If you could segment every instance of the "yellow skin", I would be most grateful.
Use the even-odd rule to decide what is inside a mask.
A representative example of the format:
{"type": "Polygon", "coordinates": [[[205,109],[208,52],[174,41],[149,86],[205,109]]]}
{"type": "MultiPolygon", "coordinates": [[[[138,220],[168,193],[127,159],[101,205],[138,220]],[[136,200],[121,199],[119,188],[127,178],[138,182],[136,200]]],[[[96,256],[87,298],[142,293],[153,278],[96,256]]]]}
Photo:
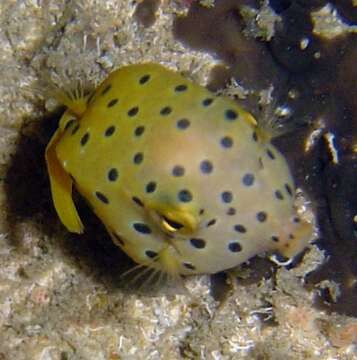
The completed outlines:
{"type": "Polygon", "coordinates": [[[136,262],[172,275],[204,273],[213,273],[234,267],[259,253],[278,250],[286,256],[292,256],[303,249],[311,237],[311,225],[297,218],[293,204],[293,181],[285,159],[259,130],[253,117],[242,109],[232,100],[215,96],[204,88],[157,64],[141,64],[124,67],[111,73],[90,98],[73,102],[61,118],[59,127],[45,151],[54,204],[61,221],[69,231],[79,233],[84,230],[72,199],[72,185],[86,199],[106,227],[114,242],[136,262]]]}

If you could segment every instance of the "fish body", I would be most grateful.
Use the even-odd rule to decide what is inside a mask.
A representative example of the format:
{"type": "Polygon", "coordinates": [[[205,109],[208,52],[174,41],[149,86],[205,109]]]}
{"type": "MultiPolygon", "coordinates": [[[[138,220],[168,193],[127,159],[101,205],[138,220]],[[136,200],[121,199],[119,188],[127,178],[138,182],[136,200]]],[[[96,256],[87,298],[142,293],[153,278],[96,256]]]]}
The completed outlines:
{"type": "Polygon", "coordinates": [[[61,220],[70,231],[82,232],[82,225],[72,200],[72,185],[82,195],[105,226],[115,243],[135,261],[173,275],[180,274],[214,273],[237,266],[258,253],[278,250],[286,255],[293,255],[305,246],[311,235],[311,225],[298,218],[294,206],[294,184],[287,162],[283,156],[261,133],[254,118],[230,99],[216,96],[204,88],[157,64],[139,64],[124,67],[111,73],[87,100],[84,110],[76,114],[70,108],[64,113],[57,131],[47,148],[46,155],[54,204],[61,220]]]}

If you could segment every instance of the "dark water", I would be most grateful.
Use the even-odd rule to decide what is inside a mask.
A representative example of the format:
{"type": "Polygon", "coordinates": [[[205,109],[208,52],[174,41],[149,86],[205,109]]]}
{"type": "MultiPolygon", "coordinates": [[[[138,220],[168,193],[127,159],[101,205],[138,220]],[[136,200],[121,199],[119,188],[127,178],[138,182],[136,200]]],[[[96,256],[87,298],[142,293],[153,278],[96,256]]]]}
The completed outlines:
{"type": "MultiPolygon", "coordinates": [[[[333,302],[327,290],[322,292],[315,304],[326,306],[334,311],[357,316],[357,224],[354,218],[357,212],[357,153],[352,151],[357,139],[357,43],[356,35],[349,34],[329,40],[314,35],[310,13],[327,4],[326,0],[270,0],[270,5],[283,19],[277,26],[275,36],[268,42],[244,34],[247,24],[239,11],[243,4],[257,9],[260,2],[251,0],[219,0],[213,9],[202,8],[193,2],[186,17],[178,17],[173,25],[176,38],[190,48],[210,52],[223,61],[226,66],[217,66],[212,72],[208,87],[212,90],[222,89],[232,76],[242,85],[254,93],[240,103],[257,117],[261,116],[261,109],[257,105],[256,93],[272,84],[275,90],[273,96],[276,105],[289,110],[283,121],[291,131],[276,139],[275,143],[287,157],[298,186],[304,189],[313,202],[321,237],[317,241],[318,246],[327,252],[330,260],[320,268],[306,277],[307,287],[312,288],[317,283],[325,279],[333,280],[340,284],[342,293],[337,302],[333,302]],[[316,142],[309,152],[304,151],[306,140],[313,130],[320,128],[322,123],[324,128],[316,142]],[[324,134],[334,135],[333,144],[338,155],[338,163],[333,163],[333,155],[324,134]]],[[[352,7],[352,1],[331,1],[344,21],[350,24],[357,24],[357,7],[352,7]]]]}

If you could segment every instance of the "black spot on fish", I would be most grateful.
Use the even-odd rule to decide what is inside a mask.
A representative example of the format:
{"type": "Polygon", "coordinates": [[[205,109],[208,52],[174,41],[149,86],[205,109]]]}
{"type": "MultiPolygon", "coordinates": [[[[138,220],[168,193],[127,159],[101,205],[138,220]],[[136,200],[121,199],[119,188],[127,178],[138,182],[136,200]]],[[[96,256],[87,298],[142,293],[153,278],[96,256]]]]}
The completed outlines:
{"type": "Polygon", "coordinates": [[[183,92],[187,90],[187,85],[183,84],[179,85],[175,87],[175,92],[183,92]]]}
{"type": "Polygon", "coordinates": [[[230,216],[232,216],[236,214],[236,209],[232,207],[230,207],[229,209],[228,207],[226,214],[230,216]]]}
{"type": "Polygon", "coordinates": [[[277,236],[273,235],[274,236],[271,236],[272,241],[277,242],[279,241],[279,238],[277,236]]]}
{"type": "Polygon", "coordinates": [[[135,196],[133,197],[132,198],[133,202],[134,202],[141,207],[145,207],[144,206],[143,202],[137,197],[135,196]]]}
{"type": "Polygon", "coordinates": [[[246,228],[242,225],[240,224],[238,224],[234,226],[234,230],[237,232],[241,233],[245,233],[247,232],[246,228]]]}
{"type": "Polygon", "coordinates": [[[109,137],[113,135],[115,131],[115,126],[110,126],[105,130],[104,135],[107,137],[109,137]]]}
{"type": "Polygon", "coordinates": [[[141,164],[143,160],[143,153],[139,153],[141,152],[137,153],[136,153],[133,158],[133,162],[138,165],[139,164],[141,164]]]}
{"type": "Polygon", "coordinates": [[[191,245],[196,248],[198,249],[202,249],[205,248],[206,244],[205,240],[200,238],[191,238],[190,241],[191,245]]]}
{"type": "Polygon", "coordinates": [[[135,136],[139,137],[140,136],[144,133],[145,129],[145,127],[143,126],[140,126],[136,127],[136,128],[134,132],[135,136]]]}
{"type": "Polygon", "coordinates": [[[188,202],[192,201],[192,195],[190,191],[186,189],[185,189],[178,191],[178,197],[179,201],[184,202],[188,202]]]}
{"type": "Polygon", "coordinates": [[[276,190],[274,193],[275,197],[280,200],[283,200],[284,199],[283,195],[280,190],[276,190]]]}
{"type": "Polygon", "coordinates": [[[163,116],[167,116],[168,115],[172,112],[172,108],[170,106],[166,106],[164,107],[160,110],[160,114],[163,116]]]}
{"type": "Polygon", "coordinates": [[[146,192],[149,193],[153,193],[156,189],[157,185],[156,182],[153,181],[149,182],[146,186],[146,192]]]}
{"type": "Polygon", "coordinates": [[[256,216],[257,220],[260,222],[265,222],[267,218],[267,214],[265,212],[261,211],[257,213],[256,216]]]}
{"type": "Polygon", "coordinates": [[[229,242],[228,249],[232,252],[240,252],[242,249],[241,245],[237,242],[231,242],[230,244],[229,242]]]}
{"type": "Polygon", "coordinates": [[[207,107],[213,103],[213,99],[211,98],[207,98],[202,101],[202,105],[205,107],[207,107]]]}
{"type": "Polygon", "coordinates": [[[220,143],[223,148],[231,148],[233,145],[233,140],[230,136],[226,136],[222,138],[221,137],[220,143]]]}
{"type": "Polygon", "coordinates": [[[116,168],[111,168],[108,172],[107,176],[109,181],[113,182],[117,180],[118,176],[118,172],[116,168]]]}
{"type": "Polygon", "coordinates": [[[107,107],[110,108],[114,106],[118,103],[118,99],[116,98],[111,100],[107,103],[107,107]]]}
{"type": "Polygon", "coordinates": [[[150,250],[146,250],[145,253],[146,256],[152,259],[156,257],[157,257],[158,253],[154,251],[150,250]]]}
{"type": "Polygon", "coordinates": [[[291,197],[293,194],[291,187],[290,188],[289,184],[285,184],[285,188],[287,192],[291,197]]]}
{"type": "Polygon", "coordinates": [[[238,116],[237,112],[231,109],[229,109],[225,111],[225,119],[229,121],[231,121],[236,120],[238,116]]]}
{"type": "Polygon", "coordinates": [[[216,219],[213,219],[209,221],[208,222],[206,226],[208,227],[212,226],[216,223],[216,219]]]}
{"type": "Polygon", "coordinates": [[[75,135],[78,131],[80,127],[78,123],[76,126],[75,124],[75,126],[72,130],[71,135],[75,135]]]}
{"type": "Polygon", "coordinates": [[[150,76],[149,74],[145,74],[147,75],[143,75],[139,80],[139,83],[142,85],[149,81],[150,77],[150,76]]]}
{"type": "Polygon", "coordinates": [[[190,125],[190,121],[188,119],[184,118],[183,119],[179,119],[176,124],[177,128],[181,130],[187,129],[190,125]]]}
{"type": "Polygon", "coordinates": [[[88,141],[90,136],[88,132],[86,133],[82,136],[82,137],[80,141],[81,146],[84,146],[88,141]]]}
{"type": "Polygon", "coordinates": [[[172,175],[176,177],[180,177],[184,175],[185,173],[185,169],[184,167],[179,165],[175,165],[172,170],[172,175]]]}
{"type": "Polygon", "coordinates": [[[253,141],[257,142],[258,140],[258,136],[256,132],[255,131],[252,133],[252,137],[253,141]]]}
{"type": "Polygon", "coordinates": [[[128,113],[127,113],[129,117],[132,117],[138,114],[139,110],[139,108],[140,107],[136,106],[128,110],[128,113]]]}
{"type": "Polygon", "coordinates": [[[223,193],[222,191],[221,198],[224,203],[228,203],[232,202],[233,198],[233,194],[229,191],[224,191],[223,193]]]}
{"type": "Polygon", "coordinates": [[[195,266],[190,263],[183,263],[183,266],[190,270],[195,270],[196,269],[195,266]]]}
{"type": "Polygon", "coordinates": [[[105,195],[98,191],[97,192],[96,190],[95,195],[99,201],[100,199],[100,201],[105,204],[109,204],[109,200],[108,199],[105,195]]]}
{"type": "Polygon", "coordinates": [[[243,176],[242,181],[245,186],[252,186],[254,183],[254,175],[250,173],[248,173],[243,176]]]}
{"type": "Polygon", "coordinates": [[[269,149],[267,149],[266,152],[269,158],[273,160],[275,159],[275,156],[273,152],[269,149]]]}
{"type": "Polygon", "coordinates": [[[203,160],[200,164],[200,169],[203,174],[210,174],[213,170],[213,164],[208,160],[203,160]]]}
{"type": "Polygon", "coordinates": [[[143,223],[137,222],[133,224],[134,229],[138,232],[142,234],[150,234],[152,232],[150,227],[147,224],[143,223]]]}

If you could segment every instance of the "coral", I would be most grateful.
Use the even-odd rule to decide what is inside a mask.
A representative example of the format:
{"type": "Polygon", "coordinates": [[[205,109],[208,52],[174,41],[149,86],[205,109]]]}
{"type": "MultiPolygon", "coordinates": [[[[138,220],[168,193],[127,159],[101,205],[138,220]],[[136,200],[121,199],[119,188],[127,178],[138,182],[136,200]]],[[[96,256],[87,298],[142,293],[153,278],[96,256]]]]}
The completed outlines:
{"type": "Polygon", "coordinates": [[[156,19],[156,13],[160,4],[160,0],[145,0],[140,3],[137,6],[135,10],[134,15],[139,23],[146,27],[153,25],[156,19]]]}

